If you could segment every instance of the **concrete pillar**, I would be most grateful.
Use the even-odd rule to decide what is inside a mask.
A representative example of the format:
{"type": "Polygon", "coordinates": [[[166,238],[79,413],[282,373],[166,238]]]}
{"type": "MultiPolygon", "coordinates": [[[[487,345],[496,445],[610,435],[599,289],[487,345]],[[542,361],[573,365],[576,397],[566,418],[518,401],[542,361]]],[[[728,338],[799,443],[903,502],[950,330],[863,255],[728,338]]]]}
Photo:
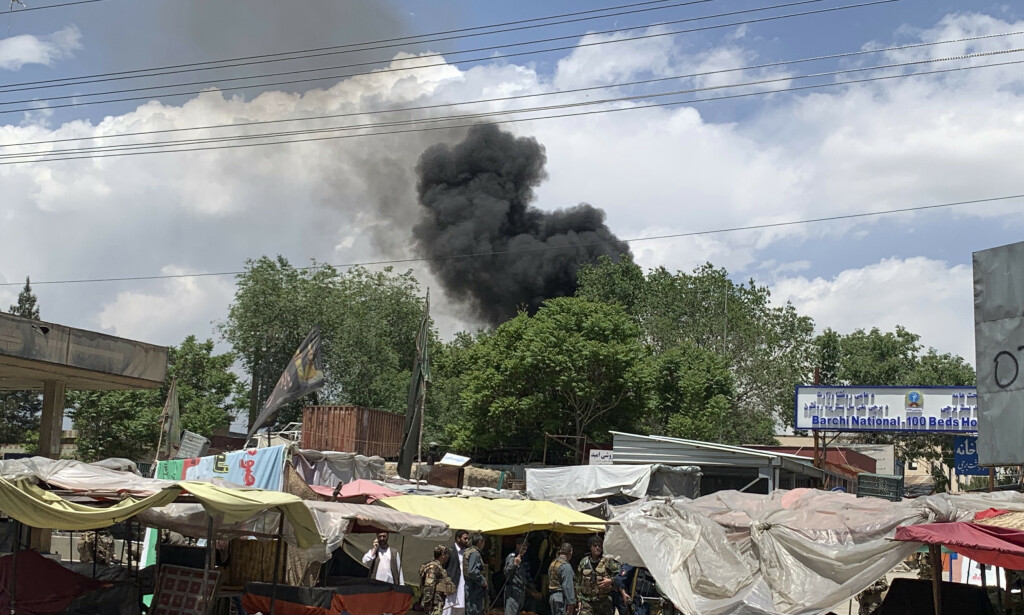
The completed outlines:
{"type": "Polygon", "coordinates": [[[66,386],[64,382],[46,381],[44,385],[43,405],[40,426],[38,454],[53,459],[59,459],[61,451],[61,441],[65,402],[66,386]]]}
{"type": "MultiPolygon", "coordinates": [[[[62,429],[65,404],[66,383],[47,380],[44,384],[43,406],[40,424],[38,455],[59,460],[61,451],[62,429]]],[[[40,552],[49,552],[51,545],[51,531],[47,529],[32,528],[29,539],[29,547],[33,550],[40,552]]]]}

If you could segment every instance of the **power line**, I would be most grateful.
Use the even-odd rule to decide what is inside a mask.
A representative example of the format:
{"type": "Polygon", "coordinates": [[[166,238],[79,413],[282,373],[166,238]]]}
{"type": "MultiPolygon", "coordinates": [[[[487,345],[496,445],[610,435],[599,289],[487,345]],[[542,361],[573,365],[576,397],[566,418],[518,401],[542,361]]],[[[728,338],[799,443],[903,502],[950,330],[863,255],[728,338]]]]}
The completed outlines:
{"type": "Polygon", "coordinates": [[[166,75],[287,61],[381,49],[413,44],[417,45],[438,42],[586,21],[713,2],[717,0],[693,0],[664,5],[668,0],[649,1],[544,17],[416,35],[349,44],[214,60],[138,69],[9,84],[0,88],[0,93],[88,84],[92,83],[166,75]],[[548,23],[426,40],[413,40],[420,38],[519,24],[647,5],[662,4],[658,6],[548,23]],[[367,45],[378,45],[383,43],[394,43],[371,47],[363,47],[367,45]],[[219,66],[205,66],[211,64],[223,64],[219,66]],[[318,53],[327,51],[334,53],[318,53]],[[262,60],[253,62],[247,60],[262,60]]]}
{"type": "MultiPolygon", "coordinates": [[[[720,228],[711,230],[695,231],[616,240],[587,242],[570,246],[548,245],[524,249],[454,254],[431,257],[420,257],[356,262],[295,268],[301,270],[319,269],[328,266],[340,269],[362,266],[388,265],[507,255],[602,245],[618,242],[633,243],[755,230],[864,218],[947,208],[1020,199],[1024,198],[1023,193],[1011,195],[916,206],[879,211],[837,215],[824,217],[720,228]]],[[[222,271],[190,274],[172,274],[38,281],[32,281],[33,285],[77,284],[212,277],[244,275],[245,271],[222,271]]],[[[23,282],[3,282],[0,286],[19,286],[23,282]]]]}
{"type": "MultiPolygon", "coordinates": [[[[757,82],[709,87],[675,92],[642,95],[602,101],[589,101],[522,110],[499,111],[480,114],[426,119],[337,128],[326,128],[275,134],[248,135],[211,138],[199,140],[188,140],[180,145],[192,145],[198,143],[214,143],[300,134],[315,134],[401,125],[430,124],[469,118],[473,119],[472,123],[421,128],[412,128],[390,131],[277,140],[257,143],[242,143],[173,149],[176,145],[163,143],[108,146],[99,154],[2,161],[0,166],[20,164],[116,157],[151,154],[205,151],[272,145],[445,130],[470,127],[483,117],[569,108],[702,91],[756,85],[773,82],[794,80],[799,78],[828,76],[839,74],[934,62],[939,60],[922,61],[839,71],[802,76],[776,78],[757,82]]],[[[590,111],[558,114],[547,116],[493,120],[488,123],[502,124],[582,116],[661,107],[667,107],[719,100],[735,99],[761,95],[799,91],[926,75],[949,73],[984,68],[1022,64],[1024,60],[1005,62],[874,77],[820,84],[681,101],[676,101],[590,111]]],[[[1022,52],[1022,48],[1011,50],[951,58],[958,59],[1022,52]]],[[[46,156],[46,153],[3,154],[0,158],[25,158],[46,156]]]]}
{"type": "MultiPolygon", "coordinates": [[[[956,44],[981,40],[1022,35],[1024,31],[1009,32],[902,45],[884,48],[861,50],[797,59],[779,61],[739,67],[604,85],[465,101],[408,107],[401,107],[304,117],[254,121],[146,131],[129,132],[116,134],[87,136],[4,144],[0,143],[0,149],[14,147],[54,144],[81,141],[88,141],[193,131],[333,119],[360,116],[427,110],[506,101],[633,86],[744,71],[753,70],[872,54],[883,53],[949,44],[956,44]]],[[[50,154],[51,151],[20,153],[24,155],[50,154]]]]}
{"type": "MultiPolygon", "coordinates": [[[[901,0],[874,0],[869,2],[734,22],[723,24],[602,41],[597,41],[543,49],[504,54],[502,58],[516,57],[595,46],[635,41],[765,22],[893,3],[901,0]]],[[[2,102],[0,105],[34,103],[71,98],[77,98],[196,85],[210,85],[218,83],[361,66],[378,65],[382,61],[374,61],[324,68],[299,70],[245,77],[236,77],[160,86],[154,86],[68,96],[2,102]]],[[[217,88],[218,92],[330,80],[366,75],[415,70],[493,60],[492,56],[482,56],[471,59],[448,61],[409,67],[390,68],[364,72],[217,88]]],[[[173,97],[201,94],[203,89],[168,93],[160,95],[152,94],[95,101],[79,101],[57,105],[47,105],[44,109],[53,109],[142,100],[152,100],[154,96],[173,97]]],[[[803,0],[792,3],[670,22],[676,23],[714,18],[732,14],[752,12],[823,1],[819,0],[803,0]]],[[[543,41],[528,42],[480,48],[456,52],[451,55],[525,45],[543,41]]],[[[0,110],[0,114],[39,111],[39,106],[0,110]]],[[[446,54],[429,54],[420,56],[392,61],[416,61],[430,57],[442,57],[446,54]]],[[[580,37],[575,35],[567,37],[555,37],[547,40],[575,39],[580,37]]],[[[602,33],[632,30],[637,28],[623,28],[602,33]]]]}
{"type": "Polygon", "coordinates": [[[38,6],[28,6],[15,10],[12,3],[11,9],[7,14],[16,13],[22,13],[32,11],[59,8],[78,5],[89,4],[104,1],[102,0],[79,0],[75,1],[57,4],[38,6]]]}

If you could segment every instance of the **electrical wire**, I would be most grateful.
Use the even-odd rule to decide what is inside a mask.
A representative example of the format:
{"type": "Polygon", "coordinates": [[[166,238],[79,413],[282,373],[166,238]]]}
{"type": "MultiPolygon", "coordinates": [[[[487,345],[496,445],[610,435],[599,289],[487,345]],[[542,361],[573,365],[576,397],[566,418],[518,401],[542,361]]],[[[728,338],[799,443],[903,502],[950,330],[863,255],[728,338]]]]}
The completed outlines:
{"type": "Polygon", "coordinates": [[[371,115],[427,110],[506,101],[641,85],[743,71],[777,67],[796,64],[912,49],[1022,35],[1024,31],[1011,32],[903,45],[884,48],[861,50],[790,60],[786,60],[739,67],[604,85],[465,101],[408,107],[401,107],[304,117],[205,125],[201,126],[78,137],[0,144],[0,149],[14,147],[54,144],[81,141],[89,141],[194,131],[296,122],[301,122],[371,115]]]}
{"type": "Polygon", "coordinates": [[[256,55],[147,68],[17,83],[0,86],[0,93],[71,86],[103,82],[227,68],[287,61],[332,55],[336,55],[408,45],[416,45],[510,32],[606,18],[713,2],[718,0],[693,0],[665,5],[669,0],[650,1],[539,18],[534,18],[484,26],[478,26],[427,34],[393,38],[366,42],[256,55]],[[663,4],[659,6],[542,24],[503,29],[486,32],[426,40],[413,40],[420,38],[538,21],[646,5],[663,4]],[[393,43],[374,47],[363,46],[393,43]],[[336,53],[318,53],[336,50],[336,53]],[[224,64],[220,66],[205,66],[212,64],[224,64]],[[247,60],[261,60],[252,62],[247,60]]]}
{"type": "MultiPolygon", "coordinates": [[[[287,132],[217,137],[145,144],[117,145],[65,150],[54,152],[16,153],[0,155],[0,165],[102,158],[159,153],[191,152],[254,146],[304,142],[441,130],[469,127],[482,119],[505,115],[565,109],[732,88],[743,87],[808,78],[818,78],[874,70],[879,70],[939,62],[971,59],[1023,52],[1024,48],[961,56],[909,62],[794,76],[787,76],[737,84],[730,84],[660,93],[654,93],[594,101],[586,101],[516,110],[508,110],[435,118],[402,120],[397,122],[314,129],[287,132]],[[185,148],[180,146],[300,135],[304,135],[399,126],[430,124],[467,119],[474,120],[469,124],[409,129],[361,134],[279,140],[262,143],[248,143],[185,148]],[[83,153],[99,151],[99,155],[93,153],[80,156],[46,157],[58,153],[83,153]]],[[[578,116],[686,104],[827,87],[916,76],[963,71],[989,67],[1022,64],[1024,60],[875,77],[717,97],[641,105],[621,108],[494,121],[489,123],[500,124],[578,116]]]]}
{"type": "MultiPolygon", "coordinates": [[[[527,56],[543,53],[642,40],[667,36],[759,23],[893,3],[901,0],[874,0],[869,2],[734,22],[709,26],[600,41],[505,54],[501,58],[527,56]]],[[[247,77],[236,77],[160,86],[154,86],[75,95],[1,102],[0,105],[32,103],[38,106],[0,110],[0,114],[40,111],[38,103],[54,100],[126,93],[195,85],[209,85],[247,79],[261,78],[361,66],[380,65],[381,61],[350,64],[327,68],[307,69],[247,77]]],[[[483,56],[471,59],[448,61],[424,65],[383,69],[359,73],[353,73],[217,88],[220,92],[244,89],[296,84],[339,79],[365,75],[415,70],[493,60],[493,56],[483,56]]],[[[125,97],[95,101],[80,101],[43,107],[47,110],[111,103],[154,99],[155,93],[141,96],[125,97]]],[[[823,1],[819,0],[802,0],[798,2],[736,12],[730,14],[751,12],[823,1]]],[[[529,43],[520,43],[455,52],[448,55],[454,55],[484,50],[533,44],[536,40],[529,43]]],[[[162,98],[202,94],[205,89],[161,94],[162,98]]],[[[416,61],[429,57],[443,57],[445,54],[431,54],[392,61],[416,61]]],[[[700,20],[727,15],[726,14],[686,19],[678,22],[700,20]]],[[[580,37],[575,35],[568,37],[557,37],[546,40],[575,39],[580,37]]],[[[618,32],[632,30],[637,28],[626,28],[607,32],[618,32]]]]}
{"type": "MultiPolygon", "coordinates": [[[[352,262],[348,263],[296,267],[297,270],[313,270],[329,266],[338,269],[435,261],[508,255],[603,245],[619,242],[630,244],[658,240],[686,238],[690,237],[821,223],[949,208],[960,206],[1024,199],[1024,193],[1010,195],[915,206],[870,212],[865,212],[731,227],[605,241],[595,241],[567,246],[551,245],[537,246],[532,248],[444,255],[439,256],[352,262]]],[[[55,285],[179,279],[232,276],[243,275],[246,271],[222,271],[186,274],[171,274],[36,281],[32,281],[32,285],[55,285]]],[[[20,286],[24,282],[2,282],[0,286],[20,286]]]]}
{"type": "Polygon", "coordinates": [[[14,14],[40,10],[59,8],[78,5],[89,4],[104,1],[102,0],[79,0],[75,1],[57,4],[38,6],[28,6],[15,10],[12,5],[11,10],[6,12],[9,14],[14,14]]]}

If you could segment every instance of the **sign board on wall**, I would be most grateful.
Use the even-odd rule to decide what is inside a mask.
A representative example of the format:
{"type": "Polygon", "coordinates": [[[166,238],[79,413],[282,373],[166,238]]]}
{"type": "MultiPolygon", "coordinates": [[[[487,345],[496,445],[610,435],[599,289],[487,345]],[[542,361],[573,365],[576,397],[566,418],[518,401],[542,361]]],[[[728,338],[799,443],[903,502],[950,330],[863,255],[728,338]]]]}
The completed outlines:
{"type": "Polygon", "coordinates": [[[797,386],[794,429],[804,430],[946,433],[973,433],[978,431],[977,390],[973,387],[871,387],[849,386],[797,386]]]}
{"type": "Polygon", "coordinates": [[[613,450],[590,449],[589,454],[589,465],[609,465],[613,464],[613,450]]]}
{"type": "Polygon", "coordinates": [[[988,468],[980,467],[979,463],[977,445],[977,437],[971,436],[958,436],[954,438],[954,453],[955,469],[958,475],[962,476],[975,475],[989,475],[988,468]]]}
{"type": "Polygon", "coordinates": [[[979,400],[978,452],[980,466],[1017,465],[1024,463],[1024,448],[1020,445],[1024,437],[1024,375],[1021,364],[1024,360],[1024,242],[973,253],[976,365],[979,400]]]}

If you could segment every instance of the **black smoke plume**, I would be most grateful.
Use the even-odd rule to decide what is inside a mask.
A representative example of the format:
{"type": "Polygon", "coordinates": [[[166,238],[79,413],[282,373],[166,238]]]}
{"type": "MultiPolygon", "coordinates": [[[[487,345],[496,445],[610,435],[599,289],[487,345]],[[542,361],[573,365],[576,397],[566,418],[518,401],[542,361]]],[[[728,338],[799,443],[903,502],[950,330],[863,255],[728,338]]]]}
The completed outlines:
{"type": "Polygon", "coordinates": [[[480,319],[494,326],[513,316],[522,307],[533,313],[545,299],[571,295],[576,291],[578,269],[582,263],[594,262],[603,254],[616,259],[630,249],[606,227],[604,212],[587,204],[548,212],[531,206],[535,189],[546,177],[544,147],[532,138],[518,138],[489,124],[471,127],[465,139],[456,145],[439,144],[429,147],[421,156],[417,167],[419,200],[425,211],[413,230],[418,254],[429,259],[429,266],[452,298],[464,304],[480,319]]]}

